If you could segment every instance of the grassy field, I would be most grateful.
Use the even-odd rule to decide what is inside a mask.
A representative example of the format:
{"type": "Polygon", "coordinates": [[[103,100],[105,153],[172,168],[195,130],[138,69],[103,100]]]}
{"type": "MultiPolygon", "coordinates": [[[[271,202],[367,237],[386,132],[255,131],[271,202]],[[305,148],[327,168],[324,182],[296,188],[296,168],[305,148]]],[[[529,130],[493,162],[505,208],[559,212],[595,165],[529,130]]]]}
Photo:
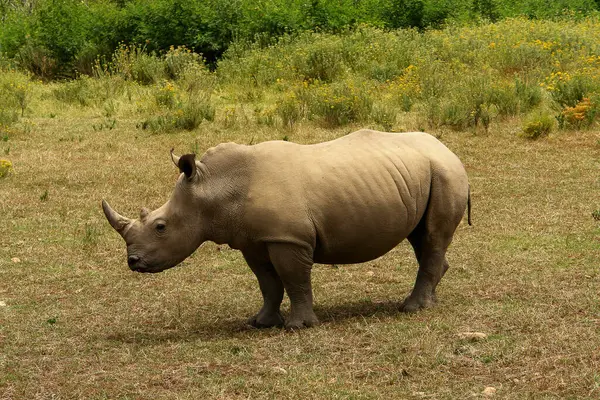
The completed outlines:
{"type": "Polygon", "coordinates": [[[361,265],[333,267],[316,265],[313,272],[317,314],[324,324],[301,332],[244,329],[243,321],[262,304],[256,281],[239,253],[207,242],[180,267],[152,276],[131,273],[126,266],[124,244],[101,214],[100,200],[105,197],[124,215],[136,216],[141,206],[156,207],[167,199],[178,173],[167,156],[172,146],[180,153],[203,150],[222,141],[253,142],[283,138],[307,144],[341,136],[358,126],[325,129],[311,123],[300,124],[293,130],[261,125],[229,124],[224,112],[190,132],[157,135],[135,127],[140,119],[125,105],[113,116],[118,123],[109,129],[103,109],[64,104],[51,95],[61,84],[35,85],[27,113],[0,142],[0,155],[12,161],[14,172],[0,180],[0,398],[6,399],[307,398],[421,398],[454,399],[491,396],[494,388],[496,398],[598,398],[600,394],[600,258],[599,223],[591,215],[598,208],[600,135],[597,130],[561,131],[541,141],[518,138],[519,124],[511,120],[492,126],[488,133],[439,130],[435,132],[465,163],[473,186],[474,226],[460,225],[449,253],[451,268],[439,288],[439,306],[414,315],[399,314],[395,309],[412,286],[417,268],[410,247],[405,243],[381,259],[361,265]],[[484,332],[488,338],[475,341],[460,337],[461,332],[484,332]]]}
{"type": "Polygon", "coordinates": [[[250,398],[445,399],[492,397],[506,399],[600,399],[600,113],[600,22],[592,18],[576,22],[511,20],[495,24],[420,33],[413,31],[385,32],[368,28],[338,36],[311,32],[266,48],[232,48],[214,74],[198,63],[198,56],[178,47],[159,59],[139,52],[139,48],[122,46],[107,65],[97,67],[95,78],[83,76],[74,81],[43,83],[15,70],[0,69],[0,399],[246,399],[250,398]],[[308,144],[332,139],[362,127],[403,131],[425,129],[438,136],[465,163],[472,186],[474,227],[461,223],[448,255],[451,267],[438,289],[438,306],[413,315],[398,314],[397,307],[413,285],[417,267],[410,245],[404,243],[379,260],[360,265],[314,267],[313,284],[319,327],[298,332],[247,329],[243,322],[263,304],[257,282],[239,252],[207,242],[179,267],[153,276],[128,271],[124,242],[106,222],[99,203],[103,197],[122,214],[136,218],[142,205],[154,209],[168,199],[178,174],[169,157],[169,150],[200,153],[221,142],[255,143],[276,138],[308,144]],[[466,331],[486,334],[480,340],[463,336],[466,331]],[[534,142],[522,135],[542,137],[534,142]]]}

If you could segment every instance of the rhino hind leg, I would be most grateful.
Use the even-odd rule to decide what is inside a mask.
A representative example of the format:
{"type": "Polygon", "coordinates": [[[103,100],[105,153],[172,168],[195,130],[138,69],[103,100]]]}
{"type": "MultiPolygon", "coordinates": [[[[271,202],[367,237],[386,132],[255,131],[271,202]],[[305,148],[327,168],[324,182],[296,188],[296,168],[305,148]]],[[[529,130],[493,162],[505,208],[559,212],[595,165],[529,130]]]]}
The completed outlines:
{"type": "Polygon", "coordinates": [[[438,190],[432,190],[432,195],[426,212],[420,223],[407,238],[413,247],[419,266],[417,276],[414,287],[410,295],[405,299],[400,308],[405,312],[413,312],[433,306],[437,302],[435,289],[449,267],[446,257],[446,251],[452,240],[454,233],[462,218],[466,205],[466,198],[450,198],[444,195],[453,191],[440,191],[438,185],[438,190]]]}
{"type": "MultiPolygon", "coordinates": [[[[445,249],[435,249],[426,245],[421,247],[422,253],[417,257],[419,265],[416,281],[413,289],[411,293],[404,301],[400,307],[401,311],[406,312],[415,312],[421,309],[428,308],[434,305],[437,301],[435,290],[439,282],[449,266],[445,258],[445,249]]],[[[419,246],[413,245],[416,254],[419,246]]]]}
{"type": "Polygon", "coordinates": [[[307,249],[294,244],[280,243],[273,243],[268,245],[269,255],[274,267],[281,279],[290,300],[291,306],[290,314],[285,322],[286,329],[300,329],[313,326],[318,325],[319,321],[313,310],[313,297],[311,283],[311,272],[313,263],[311,252],[307,249]]]}
{"type": "Polygon", "coordinates": [[[278,327],[283,326],[284,320],[280,312],[280,306],[283,298],[284,290],[283,284],[276,271],[266,254],[262,256],[255,254],[244,252],[243,254],[247,263],[254,273],[257,278],[264,302],[263,306],[257,314],[249,318],[246,322],[247,324],[257,328],[267,328],[276,326],[278,327]]]}

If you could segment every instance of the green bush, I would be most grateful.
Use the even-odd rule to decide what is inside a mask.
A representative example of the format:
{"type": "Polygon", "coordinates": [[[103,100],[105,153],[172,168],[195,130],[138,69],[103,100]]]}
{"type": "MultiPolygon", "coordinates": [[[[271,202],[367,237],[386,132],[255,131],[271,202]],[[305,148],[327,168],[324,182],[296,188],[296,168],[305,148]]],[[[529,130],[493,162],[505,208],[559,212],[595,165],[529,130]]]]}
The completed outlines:
{"type": "Polygon", "coordinates": [[[554,117],[547,111],[543,110],[538,110],[529,115],[526,119],[523,126],[522,133],[523,136],[530,139],[537,139],[541,137],[547,136],[553,131],[556,122],[554,117]]]}

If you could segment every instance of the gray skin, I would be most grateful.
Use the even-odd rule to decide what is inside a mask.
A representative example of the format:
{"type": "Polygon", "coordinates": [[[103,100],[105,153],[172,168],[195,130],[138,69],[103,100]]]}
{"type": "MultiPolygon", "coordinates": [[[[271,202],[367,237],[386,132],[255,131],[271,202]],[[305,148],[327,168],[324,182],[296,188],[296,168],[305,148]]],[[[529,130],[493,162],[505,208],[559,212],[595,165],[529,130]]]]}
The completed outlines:
{"type": "Polygon", "coordinates": [[[414,288],[399,308],[409,313],[432,306],[436,302],[435,289],[448,267],[445,255],[468,204],[470,224],[470,191],[466,172],[458,157],[431,135],[418,132],[398,134],[361,130],[329,142],[311,145],[302,145],[281,141],[270,141],[250,146],[227,143],[211,148],[196,162],[194,155],[171,156],[181,172],[171,198],[157,210],[142,209],[139,220],[132,220],[118,214],[103,200],[102,205],[107,219],[127,243],[128,265],[133,271],[156,273],[179,264],[204,242],[208,240],[240,250],[257,278],[264,301],[263,308],[247,322],[256,327],[284,326],[293,330],[316,325],[318,320],[313,310],[311,271],[313,263],[344,264],[367,262],[383,255],[407,238],[413,247],[419,266],[414,288]],[[290,298],[291,310],[285,323],[279,310],[285,291],[290,298]]]}

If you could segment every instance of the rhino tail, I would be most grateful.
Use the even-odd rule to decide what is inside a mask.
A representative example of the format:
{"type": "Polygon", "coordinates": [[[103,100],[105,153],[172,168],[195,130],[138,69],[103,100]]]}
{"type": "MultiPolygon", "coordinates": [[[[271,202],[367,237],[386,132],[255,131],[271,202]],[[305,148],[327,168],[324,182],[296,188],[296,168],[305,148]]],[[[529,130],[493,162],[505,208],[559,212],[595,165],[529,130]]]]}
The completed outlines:
{"type": "Polygon", "coordinates": [[[467,211],[468,225],[470,226],[474,225],[472,224],[471,213],[471,194],[470,183],[468,186],[468,192],[467,207],[467,211]]]}

